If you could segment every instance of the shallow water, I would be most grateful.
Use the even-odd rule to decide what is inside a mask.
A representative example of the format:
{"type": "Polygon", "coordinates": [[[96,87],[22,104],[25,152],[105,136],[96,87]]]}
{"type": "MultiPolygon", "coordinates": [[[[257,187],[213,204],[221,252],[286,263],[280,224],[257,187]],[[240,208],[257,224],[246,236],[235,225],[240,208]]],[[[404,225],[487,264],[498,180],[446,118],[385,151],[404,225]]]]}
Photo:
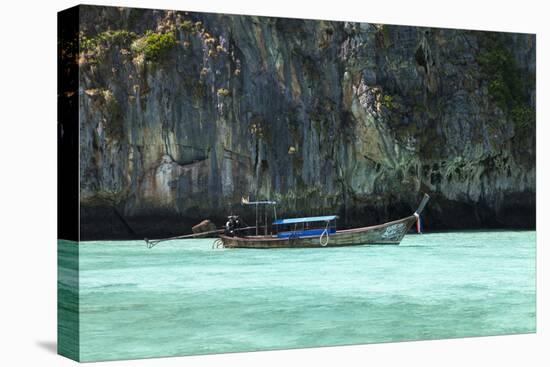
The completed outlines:
{"type": "MultiPolygon", "coordinates": [[[[84,242],[79,245],[80,261],[80,359],[86,361],[336,345],[535,332],[535,232],[492,231],[441,233],[405,236],[400,246],[366,246],[335,248],[258,250],[240,249],[213,250],[211,239],[171,241],[147,249],[142,241],[84,242]]],[[[61,289],[67,291],[68,273],[60,269],[59,281],[61,289]]],[[[61,241],[58,247],[62,258],[74,244],[61,241]]]]}

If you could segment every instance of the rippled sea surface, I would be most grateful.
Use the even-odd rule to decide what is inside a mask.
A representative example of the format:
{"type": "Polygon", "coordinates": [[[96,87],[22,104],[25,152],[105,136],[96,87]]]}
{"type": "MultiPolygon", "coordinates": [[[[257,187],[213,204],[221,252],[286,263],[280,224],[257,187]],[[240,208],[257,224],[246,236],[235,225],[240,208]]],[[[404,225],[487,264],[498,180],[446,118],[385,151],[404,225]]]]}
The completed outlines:
{"type": "MultiPolygon", "coordinates": [[[[166,241],[149,250],[142,241],[83,242],[79,245],[69,242],[59,241],[59,274],[60,300],[70,299],[73,273],[68,270],[71,254],[78,245],[79,269],[78,316],[80,340],[80,359],[85,361],[323,346],[535,332],[535,232],[492,231],[488,232],[461,232],[407,235],[399,246],[364,246],[336,248],[259,250],[241,249],[212,249],[212,239],[166,241]]],[[[69,301],[59,312],[71,312],[69,301]]]]}

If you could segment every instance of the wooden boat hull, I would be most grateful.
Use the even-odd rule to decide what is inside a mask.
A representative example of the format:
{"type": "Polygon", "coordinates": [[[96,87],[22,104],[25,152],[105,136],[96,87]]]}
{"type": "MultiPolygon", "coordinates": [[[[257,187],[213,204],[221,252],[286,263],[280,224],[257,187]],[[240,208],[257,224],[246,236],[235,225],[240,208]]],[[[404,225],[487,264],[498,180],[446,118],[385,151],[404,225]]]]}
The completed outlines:
{"type": "Polygon", "coordinates": [[[328,236],[328,243],[326,236],[321,239],[320,236],[314,236],[287,238],[279,238],[271,236],[258,236],[232,237],[220,235],[221,240],[225,248],[249,248],[262,249],[285,248],[306,248],[329,247],[367,245],[398,245],[404,236],[414,224],[418,218],[414,215],[380,225],[344,230],[340,230],[328,236]]]}

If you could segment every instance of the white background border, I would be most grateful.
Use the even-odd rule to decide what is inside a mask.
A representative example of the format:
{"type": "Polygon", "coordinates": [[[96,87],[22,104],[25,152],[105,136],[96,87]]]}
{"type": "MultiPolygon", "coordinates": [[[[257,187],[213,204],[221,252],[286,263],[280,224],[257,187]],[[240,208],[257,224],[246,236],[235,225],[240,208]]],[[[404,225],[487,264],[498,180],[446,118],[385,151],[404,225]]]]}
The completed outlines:
{"type": "MultiPolygon", "coordinates": [[[[55,354],[56,322],[56,12],[78,3],[71,1],[46,1],[33,3],[13,0],[2,4],[0,42],[0,161],[1,225],[0,276],[0,366],[67,366],[75,363],[55,354]]],[[[548,295],[543,278],[545,271],[543,264],[549,265],[547,253],[543,247],[549,231],[543,222],[549,217],[542,212],[548,205],[548,190],[544,188],[549,148],[544,143],[547,137],[548,95],[543,86],[548,85],[549,43],[548,11],[542,1],[428,1],[338,0],[325,3],[282,0],[264,2],[239,0],[223,1],[161,0],[157,1],[89,1],[94,4],[293,17],[302,18],[358,21],[380,23],[537,33],[537,271],[537,334],[323,348],[140,360],[102,363],[96,365],[131,366],[205,366],[222,364],[232,366],[328,365],[463,366],[543,366],[550,358],[544,347],[550,346],[547,317],[548,295]]]]}

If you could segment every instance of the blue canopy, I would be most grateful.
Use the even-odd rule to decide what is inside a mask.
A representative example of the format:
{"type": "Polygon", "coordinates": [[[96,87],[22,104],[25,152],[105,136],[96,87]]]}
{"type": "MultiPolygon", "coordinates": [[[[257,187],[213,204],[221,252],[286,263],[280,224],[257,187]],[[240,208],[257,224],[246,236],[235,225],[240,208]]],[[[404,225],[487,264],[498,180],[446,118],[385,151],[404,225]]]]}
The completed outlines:
{"type": "Polygon", "coordinates": [[[339,217],[335,215],[332,215],[328,216],[323,216],[309,217],[297,218],[283,219],[279,219],[273,222],[274,225],[288,224],[301,223],[310,222],[329,221],[334,220],[338,218],[339,217]]]}

